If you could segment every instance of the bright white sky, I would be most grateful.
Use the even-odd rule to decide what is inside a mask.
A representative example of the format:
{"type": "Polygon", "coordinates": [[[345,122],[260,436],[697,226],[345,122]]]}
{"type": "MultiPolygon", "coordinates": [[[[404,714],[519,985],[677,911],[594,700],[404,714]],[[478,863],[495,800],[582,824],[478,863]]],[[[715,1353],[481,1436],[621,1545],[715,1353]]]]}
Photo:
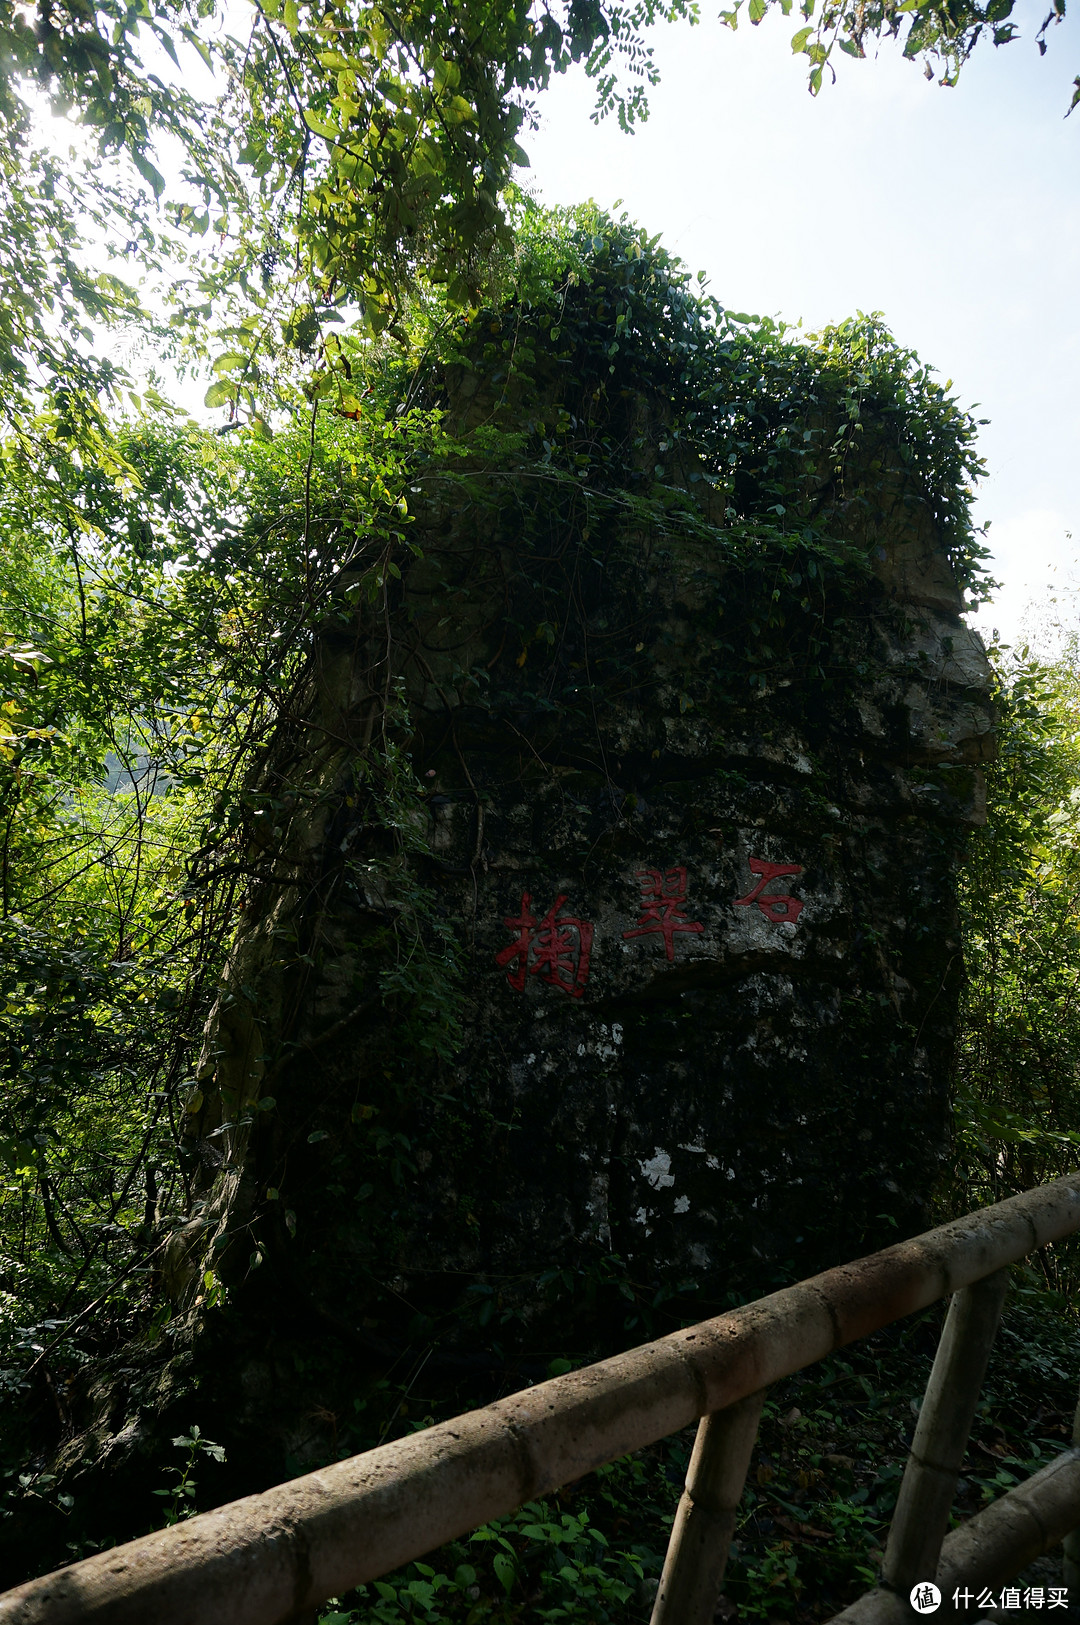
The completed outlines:
{"type": "Polygon", "coordinates": [[[864,63],[840,57],[837,82],[813,100],[805,90],[807,59],[792,57],[789,42],[798,22],[771,15],[756,29],[743,22],[735,35],[711,21],[654,34],[662,83],[651,93],[651,119],[633,136],[590,122],[591,88],[580,74],[559,81],[542,101],[543,128],[524,141],[532,159],[531,182],[544,202],[569,204],[590,197],[609,209],[617,202],[696,272],[705,269],[711,292],[731,309],[784,316],[812,327],[856,312],[881,310],[898,339],[952,380],[960,400],[991,420],[980,442],[990,470],[979,505],[1003,588],[978,623],[1013,640],[1051,617],[1048,594],[1075,620],[1067,583],[1080,580],[1080,111],[1063,119],[1080,61],[1080,30],[1074,18],[1051,32],[1047,56],[1040,59],[1032,40],[1049,4],[1020,1],[1023,40],[1001,49],[980,46],[951,92],[929,82],[891,46],[864,63]],[[1033,619],[1025,608],[1033,598],[1042,605],[1033,619]]]}

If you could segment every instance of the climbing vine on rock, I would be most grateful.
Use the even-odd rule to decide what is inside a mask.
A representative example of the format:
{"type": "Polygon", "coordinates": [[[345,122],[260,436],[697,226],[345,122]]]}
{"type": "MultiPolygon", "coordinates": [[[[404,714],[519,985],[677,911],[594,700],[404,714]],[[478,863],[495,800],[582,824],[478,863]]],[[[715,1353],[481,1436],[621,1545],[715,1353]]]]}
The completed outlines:
{"type": "MultiPolygon", "coordinates": [[[[192,1420],[227,1448],[217,1483],[222,1496],[388,1434],[415,1403],[430,1409],[544,1372],[549,1362],[658,1332],[763,1273],[790,1270],[861,1226],[916,1223],[946,1138],[943,1078],[954,995],[951,877],[977,798],[983,676],[957,613],[980,590],[983,550],[970,519],[975,423],[874,317],[811,336],[722,308],[644,232],[588,209],[553,218],[520,204],[518,260],[506,264],[503,298],[461,315],[450,301],[414,308],[408,344],[345,335],[316,344],[304,412],[271,441],[186,438],[181,489],[143,444],[144,487],[117,500],[116,547],[143,558],[137,625],[186,673],[202,660],[217,685],[185,718],[183,754],[146,810],[187,808],[181,879],[153,899],[161,919],[213,922],[197,978],[158,955],[156,1009],[181,1011],[158,1121],[176,1126],[154,1176],[171,1201],[116,1206],[115,1264],[152,1259],[114,1318],[116,1371],[80,1381],[52,1449],[74,1484],[139,1472],[103,1443],[129,1422],[146,1445],[192,1420]],[[535,911],[589,925],[591,970],[566,978],[507,974],[507,931],[535,911]],[[800,877],[797,914],[738,907],[754,884],[751,860],[800,877]],[[669,953],[637,928],[651,872],[688,925],[669,953]],[[887,1198],[875,1136],[898,1110],[912,1129],[908,1159],[887,1198]],[[812,1224],[785,1205],[777,1148],[798,1144],[812,1224]],[[834,1034],[834,1078],[808,1073],[807,1022],[834,1034]],[[704,1041],[735,1081],[705,1089],[704,1041]],[[866,1145],[837,1184],[838,1146],[866,1145]]],[[[32,1312],[44,1319],[68,1291],[84,1157],[47,1174],[33,1222],[61,1238],[32,1312]]],[[[63,694],[64,666],[27,611],[12,633],[40,644],[63,694]]],[[[124,940],[137,966],[151,941],[138,901],[124,940]]],[[[34,683],[10,672],[30,721],[34,683]]],[[[32,870],[32,834],[22,832],[21,874],[32,870]]],[[[78,1360],[66,1332],[48,1358],[78,1360]]],[[[5,989],[14,1003],[27,977],[16,965],[5,989]]]]}

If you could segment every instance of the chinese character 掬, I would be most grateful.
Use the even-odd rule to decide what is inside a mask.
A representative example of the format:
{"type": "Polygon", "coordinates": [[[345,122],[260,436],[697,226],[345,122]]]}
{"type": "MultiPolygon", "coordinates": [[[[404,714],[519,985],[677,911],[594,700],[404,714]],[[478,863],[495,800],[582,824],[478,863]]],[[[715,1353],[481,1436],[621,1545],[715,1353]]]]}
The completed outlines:
{"type": "Polygon", "coordinates": [[[573,916],[559,914],[568,898],[561,894],[540,921],[530,912],[531,896],[523,892],[520,916],[504,918],[507,929],[518,932],[516,940],[496,954],[496,963],[507,970],[507,980],[514,991],[523,992],[527,976],[535,975],[573,997],[581,997],[588,978],[594,930],[592,923],[573,916]]]}

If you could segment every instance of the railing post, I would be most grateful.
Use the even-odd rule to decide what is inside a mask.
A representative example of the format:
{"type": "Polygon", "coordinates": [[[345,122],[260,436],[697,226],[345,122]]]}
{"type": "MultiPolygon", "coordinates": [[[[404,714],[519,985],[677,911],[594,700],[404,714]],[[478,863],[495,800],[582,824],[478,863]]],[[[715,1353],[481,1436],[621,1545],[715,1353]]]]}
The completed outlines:
{"type": "Polygon", "coordinates": [[[1002,1269],[954,1295],[929,1379],[898,1498],[883,1561],[882,1585],[904,1597],[915,1583],[935,1577],[988,1358],[997,1331],[1008,1280],[1008,1270],[1002,1269]]]}
{"type": "Polygon", "coordinates": [[[765,1389],[701,1420],[686,1478],[686,1485],[677,1510],[650,1625],[712,1625],[736,1521],[736,1515],[757,1434],[765,1389]]]}

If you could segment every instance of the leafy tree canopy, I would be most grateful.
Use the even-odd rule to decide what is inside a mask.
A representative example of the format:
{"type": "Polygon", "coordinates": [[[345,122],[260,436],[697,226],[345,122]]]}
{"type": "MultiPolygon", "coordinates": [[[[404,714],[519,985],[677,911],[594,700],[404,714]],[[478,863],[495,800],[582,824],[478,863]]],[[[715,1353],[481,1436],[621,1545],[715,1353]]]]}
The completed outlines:
{"type": "MultiPolygon", "coordinates": [[[[821,88],[825,71],[833,72],[830,61],[836,49],[858,59],[866,57],[866,44],[888,38],[899,39],[905,58],[922,62],[927,79],[933,79],[940,69],[942,86],[955,86],[961,69],[981,40],[990,40],[997,47],[1019,39],[1018,25],[1012,20],[1016,0],[958,0],[873,0],[869,5],[860,0],[805,0],[800,9],[802,24],[792,38],[792,50],[810,57],[809,88],[814,94],[821,88]]],[[[1067,0],[1050,0],[1049,10],[1035,38],[1040,54],[1046,54],[1048,29],[1064,20],[1067,0]]],[[[757,25],[771,9],[778,7],[786,17],[792,13],[792,0],[748,0],[746,15],[757,25]]],[[[722,20],[734,29],[744,0],[734,0],[733,9],[721,13],[722,20]]],[[[1080,77],[1076,78],[1068,112],[1080,101],[1080,77]]]]}
{"type": "MultiPolygon", "coordinates": [[[[660,20],[697,19],[696,0],[404,0],[256,0],[251,11],[207,0],[29,0],[0,0],[0,116],[6,137],[0,162],[0,274],[5,290],[0,343],[9,447],[49,481],[54,457],[78,454],[123,479],[136,479],[108,435],[101,406],[125,383],[115,366],[94,353],[94,333],[104,326],[149,321],[127,279],[90,271],[79,238],[87,234],[162,283],[173,305],[160,337],[181,357],[213,356],[217,377],[207,400],[265,433],[259,406],[286,377],[295,383],[341,323],[401,334],[408,297],[420,285],[439,288],[450,307],[474,305],[512,244],[506,192],[514,167],[528,162],[519,140],[551,75],[581,61],[597,83],[596,118],[614,113],[627,130],[647,115],[646,89],[657,77],[647,32],[660,20]],[[44,99],[93,135],[86,155],[66,164],[46,150],[34,130],[44,99]]],[[[982,37],[1000,45],[1015,39],[1014,0],[804,0],[792,47],[810,58],[810,89],[819,89],[835,49],[862,57],[870,41],[897,35],[905,53],[950,85],[982,37]]],[[[734,28],[741,14],[758,24],[773,5],[789,16],[793,0],[737,0],[720,18],[734,28]]],[[[1065,0],[1054,0],[1037,41],[1065,14],[1065,0]]]]}
{"type": "MultiPolygon", "coordinates": [[[[94,416],[90,402],[115,382],[108,368],[85,360],[84,326],[137,315],[137,305],[121,283],[85,275],[74,256],[73,232],[88,221],[143,268],[168,269],[178,337],[201,353],[212,322],[224,323],[232,348],[217,356],[218,371],[255,386],[262,357],[283,345],[307,356],[347,305],[372,334],[400,321],[404,294],[418,279],[445,286],[453,304],[473,300],[492,258],[509,240],[503,194],[514,165],[528,161],[516,138],[532,115],[531,98],[572,61],[585,59],[598,82],[599,104],[629,127],[645,113],[644,84],[656,76],[641,30],[662,18],[691,15],[689,0],[638,0],[630,5],[571,0],[537,8],[506,0],[400,5],[261,0],[242,19],[207,0],[128,4],[42,1],[35,17],[7,0],[0,7],[0,116],[6,129],[4,246],[10,245],[5,283],[25,289],[0,333],[3,369],[30,392],[78,394],[84,416],[94,416]],[[95,134],[100,157],[127,156],[141,184],[132,186],[130,165],[85,166],[61,180],[62,167],[34,147],[32,87],[47,93],[54,112],[72,112],[95,134]],[[166,147],[180,178],[170,187],[157,164],[166,147]],[[186,88],[201,73],[205,94],[186,88]],[[42,375],[30,380],[31,356],[42,375]]],[[[222,382],[215,398],[235,404],[239,383],[222,382]]]]}

